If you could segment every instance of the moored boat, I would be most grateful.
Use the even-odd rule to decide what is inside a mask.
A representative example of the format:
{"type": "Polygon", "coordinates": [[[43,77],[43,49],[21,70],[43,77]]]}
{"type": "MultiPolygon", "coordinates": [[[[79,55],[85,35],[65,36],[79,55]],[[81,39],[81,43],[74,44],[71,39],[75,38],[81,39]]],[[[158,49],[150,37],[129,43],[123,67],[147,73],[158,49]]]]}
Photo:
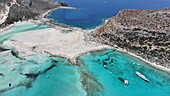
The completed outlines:
{"type": "Polygon", "coordinates": [[[128,85],[128,80],[126,80],[120,77],[117,78],[126,85],[128,85]]]}
{"type": "Polygon", "coordinates": [[[149,78],[148,80],[144,75],[137,71],[136,70],[136,75],[140,77],[142,79],[147,82],[149,82],[149,78]]]}

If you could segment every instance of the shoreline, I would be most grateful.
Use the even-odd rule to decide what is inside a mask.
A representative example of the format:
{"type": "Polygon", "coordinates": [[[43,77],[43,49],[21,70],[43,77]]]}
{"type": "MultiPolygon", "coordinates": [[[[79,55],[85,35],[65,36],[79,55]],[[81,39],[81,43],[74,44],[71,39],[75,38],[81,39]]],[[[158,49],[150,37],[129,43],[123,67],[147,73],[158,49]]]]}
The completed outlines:
{"type": "MultiPolygon", "coordinates": [[[[64,57],[70,59],[70,61],[76,64],[77,62],[77,58],[84,54],[91,52],[103,50],[108,48],[116,50],[122,53],[124,53],[136,58],[146,63],[150,66],[163,71],[166,72],[170,73],[170,69],[167,68],[160,65],[156,65],[156,63],[152,62],[149,61],[133,53],[127,51],[127,50],[119,48],[116,48],[112,46],[107,45],[103,44],[105,45],[102,44],[102,46],[96,46],[96,48],[94,49],[86,50],[82,52],[78,53],[77,54],[76,56],[72,56],[72,57],[64,55],[61,54],[61,58],[62,57],[64,57]]],[[[40,21],[41,20],[42,20],[41,24],[43,22],[47,22],[44,24],[46,24],[53,27],[68,30],[66,29],[71,30],[81,30],[83,32],[88,31],[86,32],[91,32],[95,29],[100,27],[101,26],[102,26],[107,23],[110,18],[106,19],[105,20],[103,24],[99,26],[96,27],[96,28],[89,30],[84,30],[80,28],[76,27],[66,27],[66,28],[61,25],[61,27],[59,24],[55,24],[50,22],[51,20],[49,18],[45,18],[45,16],[47,16],[51,11],[64,8],[65,9],[77,9],[73,7],[58,7],[47,11],[39,16],[38,16],[40,21]]],[[[24,22],[24,21],[21,21],[17,22],[13,23],[15,24],[10,24],[10,25],[4,28],[0,29],[0,32],[2,32],[9,29],[14,26],[18,23],[24,22]]],[[[33,23],[37,24],[36,20],[33,20],[33,23]]],[[[60,55],[57,55],[53,54],[56,56],[60,56],[60,55]]],[[[26,20],[26,21],[30,21],[31,20],[26,20]]]]}
{"type": "Polygon", "coordinates": [[[146,63],[150,66],[157,69],[165,72],[170,73],[170,69],[167,68],[160,65],[156,65],[156,63],[152,62],[149,61],[133,53],[129,52],[126,50],[118,48],[116,49],[115,47],[115,50],[119,51],[119,52],[127,54],[142,61],[146,63]]]}
{"type": "MultiPolygon", "coordinates": [[[[63,29],[63,28],[71,30],[74,30],[85,31],[81,28],[67,25],[61,25],[54,22],[52,22],[54,21],[49,18],[47,18],[45,17],[53,11],[53,10],[66,9],[74,10],[78,10],[78,8],[66,6],[61,6],[53,9],[51,9],[42,14],[38,16],[39,20],[41,20],[41,23],[45,23],[45,24],[53,27],[54,28],[58,28],[63,29]]],[[[37,23],[36,20],[35,23],[37,23]]]]}
{"type": "MultiPolygon", "coordinates": [[[[153,63],[135,54],[127,51],[127,50],[119,48],[111,47],[113,46],[106,45],[105,47],[92,50],[84,52],[84,53],[77,54],[77,56],[73,58],[76,65],[77,64],[79,63],[77,61],[79,57],[90,52],[94,52],[101,51],[107,49],[112,49],[124,54],[127,54],[135,58],[140,60],[150,66],[154,68],[165,72],[170,74],[170,69],[167,68],[159,65],[156,65],[156,63],[153,63]]],[[[73,61],[72,59],[71,61],[73,61]]]]}
{"type": "MultiPolygon", "coordinates": [[[[47,51],[39,49],[32,54],[32,53],[28,55],[25,56],[25,57],[37,54],[39,52],[43,54],[43,53],[47,53],[51,55],[51,57],[59,57],[64,59],[70,62],[74,66],[79,66],[80,64],[78,63],[79,57],[83,55],[88,53],[102,51],[102,50],[111,49],[119,52],[123,54],[126,54],[143,62],[149,66],[153,68],[158,71],[158,70],[170,74],[170,69],[167,68],[160,65],[156,65],[156,63],[151,62],[146,59],[143,58],[134,53],[132,53],[124,49],[118,47],[112,46],[106,44],[102,44],[94,41],[93,47],[84,46],[80,48],[81,50],[77,50],[74,48],[78,48],[80,47],[75,47],[71,48],[71,46],[70,46],[65,49],[64,49],[60,46],[56,48],[62,48],[58,52],[54,50],[55,51],[51,51],[49,50],[53,50],[49,47],[47,51]],[[69,48],[74,50],[74,51],[69,53],[70,50],[68,50],[69,48]],[[85,47],[86,48],[82,49],[81,48],[85,47]],[[99,45],[96,45],[97,44],[99,45]],[[66,51],[68,52],[65,52],[66,51]]],[[[52,27],[56,27],[52,29],[55,29],[52,31],[56,32],[54,30],[58,30],[56,33],[58,33],[62,30],[70,30],[75,31],[79,30],[79,32],[70,36],[70,35],[67,37],[74,38],[74,35],[77,35],[77,33],[82,33],[81,34],[80,36],[84,36],[84,38],[80,38],[82,39],[86,42],[82,44],[86,45],[89,41],[91,42],[92,42],[91,39],[89,40],[88,39],[90,38],[89,36],[85,38],[85,36],[86,34],[91,33],[96,29],[88,30],[84,30],[80,28],[73,27],[68,27],[66,28],[56,24],[55,25],[54,23],[52,27]]],[[[4,31],[9,29],[19,23],[26,22],[32,22],[38,25],[39,24],[44,23],[42,22],[39,23],[35,20],[25,20],[27,21],[23,21],[15,22],[16,23],[9,25],[6,29],[5,27],[4,31]]],[[[50,19],[43,17],[49,14],[52,10],[48,10],[48,11],[41,15],[42,17],[40,18],[44,18],[44,20],[48,20],[50,19]]],[[[7,50],[9,51],[0,52],[0,54],[9,53],[10,53],[11,50],[7,50]]],[[[51,24],[53,23],[49,22],[48,21],[44,24],[51,24]]],[[[40,29],[42,30],[37,31],[37,30],[34,32],[38,32],[41,33],[38,31],[47,30],[45,29],[40,29]]],[[[77,46],[81,46],[80,42],[76,42],[76,44],[80,44],[77,46]]],[[[58,42],[54,39],[49,39],[52,41],[58,42]]],[[[104,25],[109,19],[109,18],[105,20],[104,25]]],[[[52,37],[57,38],[53,33],[52,36],[52,37]]],[[[51,29],[47,29],[49,31],[43,33],[48,33],[50,30],[51,29]]],[[[30,32],[31,33],[27,32],[30,34],[34,34],[30,32]]],[[[60,42],[58,43],[62,44],[62,42],[60,42]]],[[[39,47],[43,48],[44,47],[38,46],[39,47]]],[[[40,19],[37,21],[41,20],[43,19],[40,19]]],[[[56,45],[54,44],[52,43],[52,45],[56,45]]],[[[103,23],[102,25],[99,26],[103,26],[103,23]]],[[[99,27],[98,25],[96,28],[99,27]]],[[[63,35],[64,37],[66,34],[63,35]]],[[[42,34],[38,35],[41,36],[41,35],[42,34]]],[[[57,37],[58,34],[56,34],[57,37]]],[[[42,39],[41,39],[42,41],[44,40],[42,39]]],[[[92,38],[93,41],[93,36],[92,38]]],[[[34,52],[34,51],[30,51],[33,52],[34,52]]],[[[54,8],[53,10],[55,10],[54,8]]],[[[0,31],[1,33],[1,29],[0,31]]],[[[61,36],[62,38],[62,34],[61,36]]],[[[64,39],[60,39],[62,40],[64,39]]],[[[40,41],[39,43],[41,43],[40,41]]],[[[62,46],[64,46],[63,44],[62,46]]],[[[25,52],[27,52],[26,50],[25,52]]],[[[26,36],[27,38],[27,35],[26,36]]]]}
{"type": "MultiPolygon", "coordinates": [[[[50,19],[49,18],[45,18],[45,16],[47,16],[51,11],[61,9],[68,9],[77,10],[77,8],[73,7],[71,7],[67,6],[69,7],[61,6],[53,9],[48,10],[44,13],[36,17],[40,18],[38,19],[43,21],[39,23],[35,21],[38,21],[36,20],[31,19],[27,20],[19,21],[15,22],[12,24],[10,24],[4,27],[5,28],[0,28],[0,33],[9,29],[19,23],[26,22],[30,21],[38,25],[39,24],[46,22],[51,23],[50,25],[48,24],[46,24],[53,27],[54,26],[65,27],[61,25],[61,26],[58,24],[56,24],[52,23],[50,19]]],[[[77,29],[75,28],[79,29],[81,29],[76,27],[73,29],[77,29]]],[[[70,26],[65,26],[68,27],[72,27],[70,26]]]]}
{"type": "Polygon", "coordinates": [[[2,32],[7,30],[16,25],[17,22],[14,23],[6,26],[7,27],[1,28],[0,29],[0,33],[2,33],[2,32]]]}
{"type": "Polygon", "coordinates": [[[67,6],[69,7],[61,6],[59,7],[58,7],[48,10],[44,13],[38,16],[41,21],[42,19],[42,22],[50,22],[51,24],[50,20],[51,22],[51,19],[45,17],[53,11],[53,10],[66,9],[70,9],[74,10],[78,9],[74,7],[71,7],[67,6]]]}

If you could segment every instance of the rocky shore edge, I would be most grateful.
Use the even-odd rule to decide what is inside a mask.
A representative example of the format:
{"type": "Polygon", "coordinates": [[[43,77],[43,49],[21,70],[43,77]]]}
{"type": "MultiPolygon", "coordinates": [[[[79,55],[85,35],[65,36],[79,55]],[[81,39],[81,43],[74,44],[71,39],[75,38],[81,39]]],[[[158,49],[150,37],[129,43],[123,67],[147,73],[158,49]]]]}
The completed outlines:
{"type": "Polygon", "coordinates": [[[156,69],[159,65],[159,69],[166,71],[170,69],[170,18],[170,8],[164,8],[166,9],[152,10],[121,10],[117,15],[110,18],[106,20],[104,24],[100,26],[93,30],[92,35],[93,37],[97,39],[97,41],[110,46],[123,49],[127,51],[126,53],[136,54],[136,56],[140,57],[144,61],[151,62],[147,64],[154,66],[156,69]]]}
{"type": "Polygon", "coordinates": [[[32,19],[35,20],[39,19],[37,17],[47,11],[52,9],[61,7],[62,6],[68,6],[68,4],[64,2],[60,1],[61,2],[55,2],[51,0],[50,1],[48,0],[13,0],[15,1],[11,0],[4,0],[0,1],[0,28],[2,29],[7,27],[19,21],[24,21],[32,19]],[[1,19],[2,17],[2,21],[1,19]],[[47,6],[44,6],[45,5],[47,6]]]}
{"type": "MultiPolygon", "coordinates": [[[[51,19],[46,18],[46,14],[47,16],[51,11],[56,10],[62,8],[77,9],[73,7],[63,6],[62,6],[48,10],[44,13],[38,16],[39,20],[40,20],[42,21],[38,22],[35,20],[31,20],[31,22],[33,22],[37,24],[45,23],[46,24],[53,27],[54,28],[58,28],[62,30],[62,29],[71,30],[78,30],[84,32],[82,33],[86,33],[87,31],[86,38],[87,39],[90,41],[104,45],[103,47],[97,47],[96,49],[88,50],[82,53],[80,53],[73,57],[71,57],[71,62],[76,64],[76,61],[77,57],[78,57],[86,53],[93,51],[97,51],[102,49],[109,48],[116,50],[120,52],[128,54],[145,62],[151,66],[153,67],[161,70],[170,73],[170,68],[163,66],[157,63],[159,61],[154,61],[144,57],[137,53],[128,49],[125,47],[122,48],[122,47],[115,44],[112,44],[106,40],[107,41],[102,41],[104,40],[100,38],[99,34],[95,34],[101,31],[99,31],[99,30],[106,26],[108,26],[112,20],[112,18],[113,18],[117,17],[115,16],[106,20],[105,19],[105,23],[103,25],[99,26],[94,29],[90,30],[84,30],[80,28],[68,26],[63,26],[56,24],[50,20],[51,19]]],[[[144,11],[148,12],[146,11],[154,12],[161,11],[159,10],[134,10],[135,12],[137,11],[141,12],[139,11],[144,11]]],[[[128,10],[122,10],[118,13],[118,15],[117,16],[121,14],[122,11],[126,11],[128,10]]],[[[4,28],[7,29],[13,26],[15,24],[11,24],[10,27],[4,28]]],[[[163,10],[170,10],[166,8],[167,9],[160,9],[163,10]]],[[[129,10],[128,11],[132,11],[133,13],[133,10],[129,10]]],[[[4,31],[4,30],[5,29],[1,30],[4,31]]],[[[62,57],[64,56],[62,55],[61,55],[62,57]]],[[[147,55],[146,53],[145,56],[147,55]]],[[[167,65],[166,63],[165,65],[167,65]]],[[[119,27],[119,24],[118,25],[119,27]]]]}
{"type": "MultiPolygon", "coordinates": [[[[87,32],[91,35],[89,36],[88,36],[85,38],[91,41],[95,41],[97,43],[102,43],[102,45],[104,46],[100,47],[102,46],[97,47],[94,49],[89,50],[85,50],[84,52],[79,53],[71,58],[67,58],[69,60],[73,63],[76,64],[77,64],[76,62],[78,57],[86,53],[88,53],[94,51],[98,51],[103,50],[107,48],[116,50],[120,52],[128,54],[143,61],[147,63],[151,66],[153,67],[167,72],[170,73],[170,69],[162,66],[160,65],[156,65],[158,64],[153,63],[146,59],[142,57],[135,53],[130,52],[127,50],[124,49],[126,48],[122,48],[118,46],[110,45],[106,43],[103,43],[103,41],[100,41],[100,38],[95,39],[97,38],[95,37],[96,38],[90,36],[94,36],[93,32],[97,31],[95,30],[101,27],[103,26],[103,25],[101,26],[96,28],[96,29],[90,30],[83,30],[80,28],[76,28],[78,29],[70,27],[66,27],[66,29],[71,30],[75,29],[77,30],[81,30],[85,33],[87,32]]],[[[63,29],[63,28],[62,26],[58,26],[54,24],[49,22],[48,24],[51,25],[49,24],[53,24],[53,27],[55,27],[63,29]]],[[[53,10],[49,10],[46,14],[45,12],[45,15],[43,14],[41,19],[44,19],[42,18],[46,19],[44,16],[48,14],[48,13],[52,11],[53,10]]],[[[57,56],[65,58],[65,56],[61,55],[55,55],[57,56]]],[[[106,20],[108,21],[104,24],[108,24],[109,20],[106,20]]]]}

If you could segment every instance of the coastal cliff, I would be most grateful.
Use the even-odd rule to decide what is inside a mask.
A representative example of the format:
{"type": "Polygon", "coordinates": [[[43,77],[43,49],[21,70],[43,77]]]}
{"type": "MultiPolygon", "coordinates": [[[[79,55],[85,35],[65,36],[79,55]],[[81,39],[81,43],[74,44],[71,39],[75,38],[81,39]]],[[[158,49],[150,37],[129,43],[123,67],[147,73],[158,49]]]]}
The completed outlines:
{"type": "Polygon", "coordinates": [[[35,17],[36,16],[37,16],[47,11],[48,10],[59,7],[60,6],[67,6],[67,4],[63,2],[54,2],[51,0],[1,0],[0,3],[0,25],[1,23],[0,27],[4,27],[5,26],[21,20],[21,21],[23,20],[27,20],[35,17]]]}
{"type": "Polygon", "coordinates": [[[122,10],[115,16],[107,20],[105,24],[101,26],[96,28],[93,32],[93,36],[99,40],[101,42],[115,47],[119,47],[136,54],[141,57],[164,67],[169,68],[170,68],[170,10],[168,7],[167,9],[155,10],[122,10]]]}

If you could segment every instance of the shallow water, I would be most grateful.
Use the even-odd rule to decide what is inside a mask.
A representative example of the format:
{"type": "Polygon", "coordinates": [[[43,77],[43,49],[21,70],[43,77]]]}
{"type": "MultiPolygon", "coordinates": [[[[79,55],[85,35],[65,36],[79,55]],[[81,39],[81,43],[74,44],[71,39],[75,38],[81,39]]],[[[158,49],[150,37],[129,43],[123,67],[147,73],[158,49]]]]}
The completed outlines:
{"type": "MultiPolygon", "coordinates": [[[[126,54],[125,54],[110,49],[99,51],[85,54],[79,57],[78,62],[81,66],[76,66],[71,64],[70,62],[63,58],[57,57],[52,57],[49,55],[41,55],[39,54],[27,57],[23,63],[17,67],[24,73],[30,72],[36,73],[39,69],[41,73],[34,81],[29,81],[32,82],[30,87],[21,86],[5,92],[1,93],[0,92],[0,96],[138,96],[169,96],[170,92],[170,75],[162,71],[153,68],[149,66],[143,62],[126,54]],[[138,71],[145,75],[150,81],[146,82],[144,81],[135,74],[136,71],[138,71]],[[118,80],[118,77],[121,77],[129,81],[129,85],[125,86],[122,82],[118,80]],[[47,71],[44,71],[53,64],[57,65],[47,71]],[[104,60],[107,64],[107,69],[103,68],[103,64],[104,60]]],[[[16,64],[18,62],[15,62],[15,66],[16,64]]]]}
{"type": "MultiPolygon", "coordinates": [[[[111,50],[107,50],[98,52],[94,52],[86,54],[80,57],[79,63],[82,64],[82,68],[87,68],[88,72],[103,86],[104,96],[169,96],[170,92],[170,75],[166,73],[159,70],[153,68],[149,66],[137,59],[125,54],[111,50]],[[150,81],[151,82],[146,82],[140,78],[134,73],[138,71],[145,75],[150,81]],[[119,80],[118,77],[121,77],[128,80],[129,81],[129,85],[125,87],[124,83],[119,80]],[[103,66],[103,61],[107,62],[107,68],[106,70],[103,66]],[[109,61],[104,59],[109,58],[109,61]],[[111,60],[113,60],[112,64],[111,60]]],[[[101,93],[99,90],[98,95],[96,92],[94,96],[103,96],[99,94],[101,93]]]]}
{"type": "MultiPolygon", "coordinates": [[[[78,10],[69,10],[65,9],[53,11],[52,13],[47,16],[47,17],[52,19],[55,23],[64,24],[72,26],[79,27],[86,29],[91,29],[103,23],[104,19],[106,19],[116,15],[117,14],[119,10],[126,9],[157,9],[170,7],[170,0],[61,0],[62,1],[64,1],[70,5],[68,6],[72,6],[78,8],[78,10]]],[[[60,0],[53,0],[56,1],[60,1],[60,0]]]]}
{"type": "MultiPolygon", "coordinates": [[[[56,63],[56,66],[49,70],[50,71],[45,72],[39,76],[38,75],[37,79],[33,82],[31,87],[27,88],[23,86],[17,87],[13,89],[8,91],[1,94],[0,95],[1,96],[86,96],[86,94],[84,90],[82,89],[80,81],[80,74],[78,74],[77,67],[73,65],[71,65],[71,63],[64,59],[59,57],[53,57],[52,59],[59,62],[56,63]]],[[[45,64],[42,64],[41,68],[40,66],[40,71],[42,71],[54,62],[45,62],[45,64]]],[[[35,56],[30,58],[28,59],[32,60],[31,58],[38,58],[35,56]]],[[[52,58],[48,58],[49,60],[52,58]]],[[[29,62],[30,64],[32,63],[30,62],[29,62]]]]}
{"type": "Polygon", "coordinates": [[[19,23],[12,27],[6,30],[1,33],[0,34],[0,43],[1,43],[6,40],[10,38],[13,34],[17,33],[30,31],[34,30],[38,30],[48,28],[50,28],[50,26],[46,25],[37,25],[31,22],[21,22],[23,23],[19,23]]]}
{"type": "MultiPolygon", "coordinates": [[[[128,55],[108,49],[106,50],[96,52],[88,53],[84,55],[80,56],[79,60],[80,66],[73,66],[70,62],[65,59],[58,57],[52,57],[47,56],[41,57],[38,55],[28,57],[26,61],[21,65],[17,65],[15,69],[21,70],[24,72],[29,70],[32,71],[37,71],[36,65],[42,64],[40,72],[44,70],[52,64],[51,59],[58,61],[55,67],[45,72],[39,76],[37,78],[34,82],[32,80],[32,86],[28,87],[23,86],[17,87],[11,90],[1,93],[0,92],[0,96],[86,96],[87,93],[90,96],[147,96],[169,96],[170,92],[170,75],[162,71],[153,68],[141,61],[128,55]],[[138,71],[145,75],[150,81],[149,83],[145,82],[141,78],[137,77],[135,72],[138,71]],[[122,82],[118,80],[118,77],[121,77],[129,81],[129,85],[125,86],[122,82]],[[107,62],[107,70],[103,66],[103,61],[107,62]],[[81,85],[82,78],[84,83],[81,85]],[[34,60],[35,61],[40,63],[35,64],[34,60]],[[43,62],[43,60],[47,60],[47,62],[43,62]],[[109,61],[104,59],[109,58],[109,61]],[[113,61],[111,64],[111,59],[113,61]]],[[[19,24],[0,34],[0,41],[2,42],[10,37],[14,34],[20,32],[27,32],[33,30],[37,30],[49,27],[45,25],[39,26],[32,23],[26,22],[28,23],[23,23],[19,24]]],[[[7,64],[13,64],[14,67],[18,61],[19,63],[18,59],[4,57],[11,62],[7,64]]],[[[4,72],[8,66],[4,67],[1,66],[4,72]]],[[[68,18],[73,19],[69,15],[68,18]]],[[[0,64],[3,62],[7,62],[2,60],[0,64]]],[[[4,59],[3,56],[0,57],[4,59]]],[[[16,76],[16,74],[13,75],[16,76]]],[[[11,72],[6,72],[9,73],[11,72]]]]}

